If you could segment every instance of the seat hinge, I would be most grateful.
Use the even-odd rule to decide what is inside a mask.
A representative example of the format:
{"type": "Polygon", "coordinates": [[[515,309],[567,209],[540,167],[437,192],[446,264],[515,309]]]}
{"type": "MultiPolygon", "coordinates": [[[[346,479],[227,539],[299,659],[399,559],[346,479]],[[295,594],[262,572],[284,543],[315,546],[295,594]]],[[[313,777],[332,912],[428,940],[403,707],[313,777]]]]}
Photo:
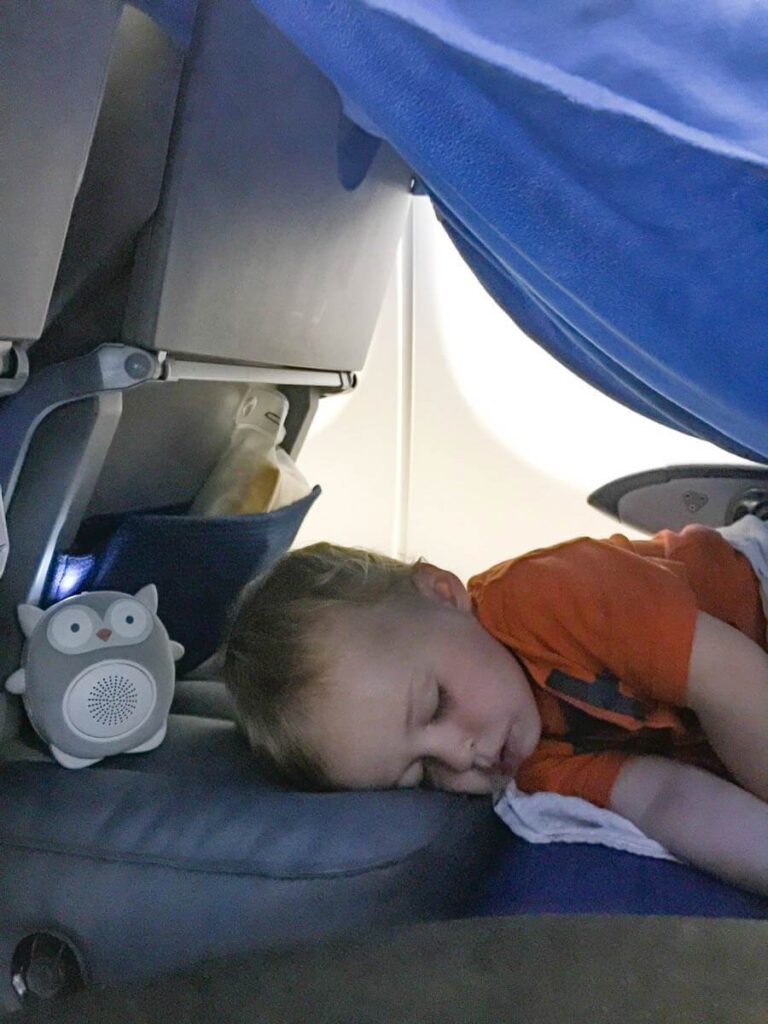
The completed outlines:
{"type": "Polygon", "coordinates": [[[23,387],[29,377],[29,364],[26,350],[17,342],[0,340],[0,396],[15,393],[23,387]]]}

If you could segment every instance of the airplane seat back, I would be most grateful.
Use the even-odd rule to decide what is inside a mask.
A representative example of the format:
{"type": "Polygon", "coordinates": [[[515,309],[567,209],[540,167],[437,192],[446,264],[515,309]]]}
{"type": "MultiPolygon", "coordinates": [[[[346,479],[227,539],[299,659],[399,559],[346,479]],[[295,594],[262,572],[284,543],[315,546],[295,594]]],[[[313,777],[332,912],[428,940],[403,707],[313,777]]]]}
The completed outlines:
{"type": "Polygon", "coordinates": [[[4,4],[2,50],[6,99],[0,111],[0,135],[4,162],[3,187],[0,197],[0,219],[14,244],[0,261],[0,336],[5,356],[2,368],[5,392],[24,379],[10,348],[13,340],[24,344],[41,336],[69,221],[90,148],[121,7],[119,0],[82,2],[65,0],[53,7],[42,0],[4,4]]]}

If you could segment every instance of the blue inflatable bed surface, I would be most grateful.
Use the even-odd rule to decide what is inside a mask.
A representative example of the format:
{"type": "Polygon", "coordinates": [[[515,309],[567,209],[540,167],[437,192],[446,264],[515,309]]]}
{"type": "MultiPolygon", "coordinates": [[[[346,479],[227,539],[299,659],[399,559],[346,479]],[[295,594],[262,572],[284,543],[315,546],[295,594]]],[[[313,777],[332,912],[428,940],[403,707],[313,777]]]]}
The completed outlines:
{"type": "Polygon", "coordinates": [[[480,915],[563,913],[668,915],[714,917],[768,918],[768,899],[727,884],[691,866],[655,859],[584,843],[535,845],[510,835],[494,869],[489,873],[470,911],[480,915]]]}

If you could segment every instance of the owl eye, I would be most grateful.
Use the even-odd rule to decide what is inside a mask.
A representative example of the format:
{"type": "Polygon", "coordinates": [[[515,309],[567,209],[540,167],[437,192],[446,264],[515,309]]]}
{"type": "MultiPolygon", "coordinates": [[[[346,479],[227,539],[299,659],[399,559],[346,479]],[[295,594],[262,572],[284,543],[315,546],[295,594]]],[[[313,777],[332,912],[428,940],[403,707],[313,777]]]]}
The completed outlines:
{"type": "Polygon", "coordinates": [[[93,624],[90,617],[84,609],[75,607],[64,609],[53,616],[48,627],[49,638],[53,644],[63,650],[75,651],[86,645],[93,635],[93,624]]]}
{"type": "Polygon", "coordinates": [[[127,638],[133,639],[145,632],[149,619],[146,608],[138,601],[130,599],[120,599],[110,606],[106,616],[106,622],[115,633],[127,638]]]}

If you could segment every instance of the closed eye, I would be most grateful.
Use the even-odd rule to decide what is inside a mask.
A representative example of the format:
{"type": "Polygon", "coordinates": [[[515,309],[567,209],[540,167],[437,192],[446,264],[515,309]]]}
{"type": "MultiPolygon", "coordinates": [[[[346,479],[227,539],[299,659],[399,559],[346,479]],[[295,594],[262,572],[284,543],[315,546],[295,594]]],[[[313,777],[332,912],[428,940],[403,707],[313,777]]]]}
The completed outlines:
{"type": "MultiPolygon", "coordinates": [[[[438,682],[436,685],[436,702],[428,723],[430,725],[439,722],[451,707],[451,697],[447,690],[438,682]]],[[[437,788],[432,779],[430,769],[431,758],[423,758],[420,763],[421,771],[419,781],[415,784],[421,788],[437,788]]]]}
{"type": "Polygon", "coordinates": [[[437,685],[437,702],[430,721],[432,723],[439,721],[444,715],[450,707],[450,696],[445,688],[439,682],[437,685]]]}

